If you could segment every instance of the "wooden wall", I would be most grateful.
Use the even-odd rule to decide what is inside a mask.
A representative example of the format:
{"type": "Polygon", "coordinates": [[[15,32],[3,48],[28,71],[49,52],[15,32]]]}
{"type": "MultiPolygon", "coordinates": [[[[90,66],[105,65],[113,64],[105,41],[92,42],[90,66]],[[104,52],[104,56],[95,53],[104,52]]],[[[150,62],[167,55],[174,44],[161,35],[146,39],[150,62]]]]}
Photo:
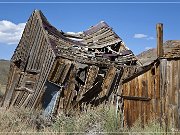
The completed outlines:
{"type": "Polygon", "coordinates": [[[25,107],[34,108],[39,98],[43,92],[45,83],[55,59],[55,55],[46,36],[42,23],[40,19],[39,14],[33,14],[29,19],[24,30],[23,35],[13,56],[11,60],[11,64],[7,88],[4,98],[3,107],[7,107],[11,104],[20,107],[25,107]]]}
{"type": "Polygon", "coordinates": [[[59,97],[55,98],[57,99],[56,103],[56,107],[53,112],[54,113],[58,113],[62,111],[66,112],[67,113],[74,109],[77,110],[81,109],[84,110],[83,106],[88,104],[95,105],[95,106],[100,104],[103,102],[109,101],[109,96],[113,94],[111,93],[116,93],[119,86],[119,84],[121,77],[122,72],[120,70],[113,66],[105,67],[103,67],[92,65],[83,64],[75,62],[59,57],[55,61],[48,77],[47,81],[58,86],[59,86],[60,93],[59,97]]]}
{"type": "Polygon", "coordinates": [[[179,117],[178,110],[180,106],[179,89],[180,91],[180,60],[176,59],[160,59],[160,62],[156,62],[146,71],[128,81],[123,84],[123,91],[122,96],[124,100],[124,121],[128,126],[132,126],[135,121],[140,120],[142,124],[142,126],[148,122],[150,120],[155,119],[159,120],[160,124],[164,123],[168,127],[180,128],[180,123],[179,117]]]}

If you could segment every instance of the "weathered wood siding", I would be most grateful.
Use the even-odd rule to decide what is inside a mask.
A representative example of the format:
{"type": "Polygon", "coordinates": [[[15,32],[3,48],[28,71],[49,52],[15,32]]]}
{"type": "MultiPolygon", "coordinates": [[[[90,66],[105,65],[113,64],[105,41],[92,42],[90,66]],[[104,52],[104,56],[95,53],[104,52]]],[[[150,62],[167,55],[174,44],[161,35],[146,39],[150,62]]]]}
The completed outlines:
{"type": "Polygon", "coordinates": [[[13,105],[21,107],[21,106],[26,107],[34,108],[41,94],[44,89],[44,85],[46,81],[51,68],[53,63],[55,59],[55,55],[49,43],[48,38],[47,38],[41,21],[39,18],[39,14],[33,14],[28,21],[24,30],[23,35],[21,39],[11,60],[12,61],[11,66],[10,75],[8,84],[7,91],[4,98],[4,107],[8,107],[10,103],[13,105]],[[32,91],[31,92],[27,91],[27,89],[32,91]],[[30,85],[30,89],[29,86],[26,85],[30,85]]]}
{"type": "Polygon", "coordinates": [[[142,124],[143,125],[149,121],[150,120],[154,119],[158,119],[160,123],[160,124],[165,123],[165,125],[170,126],[170,125],[175,128],[179,128],[180,126],[179,113],[180,101],[179,93],[180,87],[180,60],[176,59],[160,59],[160,64],[157,62],[152,65],[150,69],[135,77],[123,84],[122,89],[123,91],[122,96],[124,100],[124,121],[128,126],[132,126],[135,121],[140,120],[142,124]]]}
{"type": "Polygon", "coordinates": [[[67,113],[76,108],[76,109],[80,109],[85,110],[84,106],[89,105],[87,104],[95,105],[95,106],[100,104],[105,101],[109,102],[113,102],[114,99],[108,97],[113,97],[117,92],[119,88],[120,82],[120,78],[121,80],[123,70],[115,68],[114,66],[104,67],[100,67],[93,65],[82,64],[80,63],[69,60],[60,57],[55,60],[48,77],[47,81],[52,83],[59,87],[60,94],[56,102],[57,103],[53,112],[51,113],[58,113],[62,112],[62,111],[67,113]]]}
{"type": "Polygon", "coordinates": [[[166,121],[166,125],[171,126],[174,128],[180,128],[180,115],[179,111],[180,105],[180,60],[178,59],[162,59],[161,62],[162,63],[161,70],[161,98],[162,104],[161,108],[162,112],[162,119],[163,117],[166,121]]]}

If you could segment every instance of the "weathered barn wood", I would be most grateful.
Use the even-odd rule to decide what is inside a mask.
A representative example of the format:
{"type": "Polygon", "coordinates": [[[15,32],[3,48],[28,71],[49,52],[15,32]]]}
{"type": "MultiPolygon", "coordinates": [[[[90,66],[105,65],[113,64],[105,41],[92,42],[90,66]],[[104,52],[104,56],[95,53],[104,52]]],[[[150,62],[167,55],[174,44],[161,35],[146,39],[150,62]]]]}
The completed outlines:
{"type": "Polygon", "coordinates": [[[180,58],[178,59],[166,59],[162,58],[156,62],[152,63],[150,69],[133,78],[132,78],[123,84],[123,92],[122,96],[124,100],[125,121],[127,125],[131,126],[134,122],[140,118],[142,122],[142,126],[143,125],[149,120],[155,118],[159,118],[161,123],[162,122],[166,122],[167,127],[168,126],[172,126],[175,128],[179,128],[179,116],[178,112],[179,104],[179,87],[180,81],[179,76],[180,76],[179,72],[180,72],[179,68],[180,58]],[[160,77],[160,81],[158,77],[158,76],[161,76],[160,77]],[[159,69],[160,71],[160,75],[159,74],[159,69]]]}
{"type": "Polygon", "coordinates": [[[121,96],[124,100],[124,121],[128,126],[132,126],[134,122],[140,119],[142,124],[142,126],[150,120],[154,119],[158,119],[161,126],[164,123],[167,128],[170,127],[175,128],[180,128],[179,102],[180,98],[179,96],[180,76],[179,72],[180,72],[179,64],[180,62],[180,52],[179,54],[180,46],[180,41],[167,41],[169,47],[169,51],[163,51],[162,40],[162,24],[157,24],[157,38],[159,38],[157,41],[157,47],[158,49],[157,54],[158,58],[150,64],[146,66],[141,68],[138,72],[123,80],[123,84],[122,89],[123,92],[121,96]]]}
{"type": "Polygon", "coordinates": [[[41,11],[35,10],[30,17],[27,23],[20,41],[12,57],[7,87],[2,106],[5,107],[15,106],[33,109],[43,109],[45,116],[54,115],[61,113],[69,113],[73,110],[84,110],[88,106],[96,107],[100,104],[114,104],[116,109],[116,115],[119,110],[121,116],[123,116],[123,122],[121,122],[121,126],[125,125],[132,126],[136,120],[140,119],[143,125],[152,119],[159,119],[161,125],[164,120],[167,126],[171,125],[175,128],[180,128],[179,112],[180,102],[180,54],[180,41],[168,41],[169,44],[174,44],[168,52],[163,51],[162,24],[157,26],[158,48],[158,58],[148,65],[142,66],[132,51],[128,49],[120,37],[105,22],[101,22],[85,31],[80,33],[72,34],[63,32],[58,30],[49,23],[41,11]]]}
{"type": "Polygon", "coordinates": [[[33,109],[40,108],[45,109],[45,112],[55,114],[62,111],[68,112],[68,110],[77,107],[82,108],[82,104],[98,104],[108,99],[111,93],[117,93],[120,83],[122,67],[127,67],[130,75],[132,67],[136,68],[141,65],[134,54],[125,45],[120,37],[103,21],[83,32],[75,34],[66,33],[58,30],[49,23],[41,11],[35,10],[28,20],[21,39],[11,59],[11,66],[7,88],[2,107],[7,107],[11,106],[26,107],[33,109]]]}

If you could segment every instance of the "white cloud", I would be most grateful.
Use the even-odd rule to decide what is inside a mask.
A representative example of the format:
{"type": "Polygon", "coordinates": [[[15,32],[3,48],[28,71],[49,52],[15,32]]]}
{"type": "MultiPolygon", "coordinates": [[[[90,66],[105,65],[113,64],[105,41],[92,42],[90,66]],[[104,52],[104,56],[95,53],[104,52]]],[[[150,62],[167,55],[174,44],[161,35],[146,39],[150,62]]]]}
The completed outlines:
{"type": "Polygon", "coordinates": [[[82,34],[84,32],[76,32],[78,33],[74,32],[67,32],[65,33],[75,35],[82,34]]]}
{"type": "Polygon", "coordinates": [[[144,38],[149,37],[147,35],[143,34],[134,34],[134,36],[132,37],[137,38],[144,38]]]}
{"type": "Polygon", "coordinates": [[[145,51],[146,50],[152,49],[152,47],[147,47],[149,46],[145,47],[145,51]]]}
{"type": "Polygon", "coordinates": [[[156,39],[154,37],[146,35],[147,34],[142,34],[138,33],[140,34],[134,34],[133,38],[140,39],[152,40],[156,39]]]}
{"type": "Polygon", "coordinates": [[[12,22],[6,20],[2,20],[1,22],[0,20],[0,43],[9,44],[16,44],[18,43],[20,39],[25,26],[25,23],[22,23],[16,24],[12,22]]]}
{"type": "Polygon", "coordinates": [[[154,40],[156,38],[152,37],[148,37],[145,39],[150,40],[154,40]]]}

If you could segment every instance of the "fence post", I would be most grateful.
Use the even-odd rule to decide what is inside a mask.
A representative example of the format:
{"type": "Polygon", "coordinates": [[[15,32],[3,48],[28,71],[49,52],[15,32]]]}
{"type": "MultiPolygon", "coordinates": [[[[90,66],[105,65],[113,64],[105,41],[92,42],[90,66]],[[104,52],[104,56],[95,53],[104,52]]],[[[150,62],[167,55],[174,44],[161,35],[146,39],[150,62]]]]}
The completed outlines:
{"type": "Polygon", "coordinates": [[[163,24],[162,23],[158,23],[156,26],[157,36],[157,56],[158,58],[163,56],[164,53],[163,48],[163,24]]]}

